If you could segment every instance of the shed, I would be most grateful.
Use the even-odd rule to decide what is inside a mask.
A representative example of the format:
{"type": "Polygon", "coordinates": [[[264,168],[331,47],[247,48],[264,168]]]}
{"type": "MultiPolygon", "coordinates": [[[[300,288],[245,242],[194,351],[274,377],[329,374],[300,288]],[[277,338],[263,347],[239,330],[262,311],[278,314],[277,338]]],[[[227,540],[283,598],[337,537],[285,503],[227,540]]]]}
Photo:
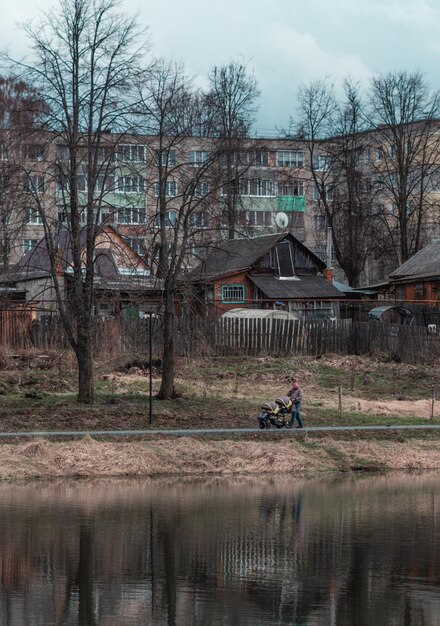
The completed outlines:
{"type": "Polygon", "coordinates": [[[262,319],[273,320],[277,319],[290,320],[299,320],[300,318],[293,312],[274,309],[258,309],[236,308],[237,309],[232,309],[224,313],[221,317],[222,318],[257,319],[262,319]]]}

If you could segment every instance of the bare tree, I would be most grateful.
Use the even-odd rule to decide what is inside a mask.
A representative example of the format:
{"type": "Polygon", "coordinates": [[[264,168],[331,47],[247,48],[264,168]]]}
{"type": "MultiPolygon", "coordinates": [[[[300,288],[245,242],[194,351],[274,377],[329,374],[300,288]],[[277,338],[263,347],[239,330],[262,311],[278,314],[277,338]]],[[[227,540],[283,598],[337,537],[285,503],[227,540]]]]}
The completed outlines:
{"type": "Polygon", "coordinates": [[[402,263],[426,244],[426,224],[439,222],[439,206],[433,193],[437,190],[440,170],[440,142],[439,131],[440,93],[431,91],[421,72],[398,72],[374,76],[371,82],[368,119],[374,144],[371,167],[376,181],[383,209],[382,221],[384,232],[388,235],[384,238],[385,248],[382,253],[392,257],[394,265],[402,263]]]}
{"type": "Polygon", "coordinates": [[[155,271],[163,282],[163,367],[159,399],[174,398],[176,317],[176,299],[182,288],[185,270],[195,245],[208,245],[210,220],[214,217],[218,183],[213,175],[214,164],[218,162],[219,154],[215,143],[208,138],[202,139],[205,129],[199,124],[210,124],[209,113],[204,107],[204,98],[195,91],[182,66],[158,60],[140,84],[140,107],[145,127],[145,133],[151,137],[148,147],[150,154],[148,170],[153,173],[149,188],[154,201],[155,210],[147,226],[149,233],[153,233],[152,248],[152,259],[155,271]]]}
{"type": "Polygon", "coordinates": [[[344,84],[345,98],[341,103],[334,96],[333,88],[322,80],[300,88],[299,97],[300,121],[297,130],[297,137],[305,147],[307,156],[306,164],[308,168],[319,213],[332,230],[333,247],[336,260],[344,272],[350,285],[357,287],[367,259],[375,249],[377,228],[376,212],[371,177],[365,171],[364,165],[366,149],[364,134],[366,130],[363,106],[358,86],[348,79],[344,84]]]}
{"type": "Polygon", "coordinates": [[[41,135],[45,142],[47,158],[44,171],[46,194],[34,193],[50,260],[53,286],[61,318],[68,338],[77,358],[79,387],[78,398],[80,402],[91,403],[94,397],[92,346],[92,326],[94,306],[95,242],[100,229],[108,191],[108,176],[110,168],[115,169],[115,158],[121,138],[133,127],[133,80],[138,77],[140,56],[144,48],[139,43],[139,33],[134,20],[118,12],[116,0],[62,0],[58,7],[43,16],[38,24],[24,26],[33,49],[32,61],[10,61],[12,71],[46,102],[48,109],[42,112],[40,122],[48,133],[41,135]],[[72,290],[71,298],[66,300],[63,279],[58,270],[68,248],[72,290]],[[62,211],[64,225],[59,226],[56,213],[62,211]],[[60,249],[60,240],[65,242],[64,249],[60,249]]]}
{"type": "Polygon", "coordinates": [[[240,179],[247,171],[251,165],[258,162],[259,154],[255,152],[253,156],[246,148],[246,140],[249,136],[251,128],[257,108],[256,102],[260,94],[256,80],[253,75],[248,73],[247,65],[236,62],[232,62],[227,65],[214,67],[209,75],[210,85],[210,90],[206,97],[207,105],[211,115],[212,125],[212,135],[217,138],[219,149],[223,155],[223,173],[224,181],[222,199],[226,218],[228,238],[232,240],[235,236],[237,224],[237,211],[240,206],[240,179]]]}

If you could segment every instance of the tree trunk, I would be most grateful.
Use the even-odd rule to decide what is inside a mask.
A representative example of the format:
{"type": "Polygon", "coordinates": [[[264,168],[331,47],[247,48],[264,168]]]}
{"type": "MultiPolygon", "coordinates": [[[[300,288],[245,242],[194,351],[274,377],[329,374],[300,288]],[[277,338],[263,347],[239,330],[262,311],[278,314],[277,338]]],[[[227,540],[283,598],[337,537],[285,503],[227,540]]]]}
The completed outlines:
{"type": "Polygon", "coordinates": [[[87,337],[78,341],[76,353],[78,365],[78,402],[88,404],[94,403],[94,388],[93,367],[91,343],[90,337],[87,337]]]}

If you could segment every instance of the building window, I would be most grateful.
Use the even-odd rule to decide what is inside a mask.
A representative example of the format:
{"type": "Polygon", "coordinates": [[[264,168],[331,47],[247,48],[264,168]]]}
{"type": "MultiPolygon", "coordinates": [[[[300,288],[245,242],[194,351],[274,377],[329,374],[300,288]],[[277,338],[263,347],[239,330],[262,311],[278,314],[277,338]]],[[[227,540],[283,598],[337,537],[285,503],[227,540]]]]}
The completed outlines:
{"type": "Polygon", "coordinates": [[[316,185],[314,188],[314,201],[317,202],[324,199],[328,201],[332,201],[333,197],[333,190],[326,185],[319,189],[316,185]]]}
{"type": "Polygon", "coordinates": [[[165,217],[166,223],[168,226],[175,227],[178,217],[178,212],[174,210],[170,210],[165,212],[165,217]]]}
{"type": "Polygon", "coordinates": [[[145,182],[143,178],[139,176],[119,176],[118,179],[118,193],[137,193],[144,192],[145,188],[145,182]]]}
{"type": "Polygon", "coordinates": [[[119,161],[126,162],[145,162],[145,146],[136,144],[126,144],[118,146],[117,152],[119,161]]]}
{"type": "Polygon", "coordinates": [[[205,151],[190,151],[188,154],[188,160],[190,164],[194,167],[199,167],[201,166],[209,160],[209,152],[205,151]]]}
{"type": "Polygon", "coordinates": [[[116,189],[115,188],[115,177],[112,175],[99,175],[96,180],[95,189],[96,193],[102,193],[116,189]]]}
{"type": "Polygon", "coordinates": [[[317,171],[328,171],[330,168],[331,160],[329,156],[327,155],[316,155],[314,156],[313,157],[313,169],[317,171]]]}
{"type": "MultiPolygon", "coordinates": [[[[175,227],[178,219],[178,212],[175,210],[169,210],[164,212],[164,222],[165,226],[171,227],[175,227]]],[[[161,219],[160,213],[157,213],[154,218],[154,226],[158,228],[160,227],[161,219]]]]}
{"type": "Polygon", "coordinates": [[[395,291],[395,299],[401,301],[405,300],[405,286],[403,285],[397,285],[395,291]]]}
{"type": "Polygon", "coordinates": [[[204,228],[208,227],[209,223],[208,214],[204,211],[193,212],[189,217],[189,226],[195,228],[204,228]]]}
{"type": "Polygon", "coordinates": [[[304,163],[304,151],[276,151],[276,163],[277,167],[303,167],[304,163]]]}
{"type": "Polygon", "coordinates": [[[132,250],[138,254],[138,255],[143,256],[146,254],[146,238],[134,237],[124,237],[125,240],[132,249],[132,250]]]}
{"type": "Polygon", "coordinates": [[[416,283],[414,286],[414,299],[417,300],[423,300],[424,298],[424,283],[416,283]]]}
{"type": "Polygon", "coordinates": [[[0,160],[8,160],[9,158],[9,147],[4,144],[0,144],[0,160]]]}
{"type": "Polygon", "coordinates": [[[265,226],[271,226],[272,222],[272,213],[269,211],[263,211],[251,210],[249,211],[238,211],[237,218],[237,223],[240,225],[265,226]]]}
{"type": "Polygon", "coordinates": [[[323,230],[326,226],[326,217],[322,215],[314,215],[313,219],[314,221],[314,229],[317,230],[323,230]]]}
{"type": "Polygon", "coordinates": [[[161,165],[164,167],[176,166],[176,150],[165,150],[160,153],[156,153],[155,162],[157,166],[161,165]]]}
{"type": "Polygon", "coordinates": [[[43,224],[43,220],[41,215],[39,211],[31,208],[26,208],[25,211],[25,220],[26,224],[35,225],[39,225],[43,224]]]}
{"type": "Polygon", "coordinates": [[[278,184],[278,196],[304,196],[304,182],[299,180],[294,180],[290,181],[286,181],[278,184]]]}
{"type": "Polygon", "coordinates": [[[23,178],[23,187],[24,191],[32,193],[44,193],[44,177],[37,175],[33,175],[23,178]]]}
{"type": "Polygon", "coordinates": [[[364,149],[363,154],[363,163],[367,165],[371,163],[371,149],[368,147],[364,149]]]}
{"type": "Polygon", "coordinates": [[[246,302],[246,294],[245,285],[232,284],[230,285],[221,285],[221,302],[226,303],[232,303],[237,304],[246,302]]]}
{"type": "Polygon", "coordinates": [[[209,184],[205,181],[198,181],[195,186],[194,189],[194,196],[197,197],[205,197],[209,192],[209,184]]]}
{"type": "Polygon", "coordinates": [[[273,180],[263,179],[241,179],[239,182],[239,191],[240,195],[246,196],[267,197],[275,197],[275,183],[273,180]]]}
{"type": "Polygon", "coordinates": [[[38,240],[34,239],[24,239],[23,242],[23,254],[25,254],[36,247],[38,243],[38,240]]]}
{"type": "MultiPolygon", "coordinates": [[[[176,181],[167,181],[169,180],[165,181],[164,186],[165,196],[170,197],[175,197],[177,194],[177,186],[176,181]]],[[[154,190],[154,193],[155,197],[159,197],[160,193],[160,184],[159,182],[155,182],[153,186],[154,190]]]]}
{"type": "Polygon", "coordinates": [[[69,159],[69,147],[65,145],[58,145],[56,148],[56,159],[61,162],[67,162],[69,159]]]}
{"type": "Polygon", "coordinates": [[[245,163],[251,166],[260,167],[264,167],[268,166],[269,154],[267,151],[253,150],[249,150],[245,155],[245,163]]]}
{"type": "Polygon", "coordinates": [[[117,210],[117,224],[144,224],[146,219],[145,208],[124,207],[117,210]]]}
{"type": "Polygon", "coordinates": [[[43,160],[44,156],[44,146],[39,144],[28,144],[23,147],[23,157],[28,160],[35,161],[39,161],[43,160]]]}
{"type": "Polygon", "coordinates": [[[108,146],[104,146],[100,148],[99,147],[98,156],[98,162],[101,163],[109,163],[114,161],[115,155],[115,148],[113,147],[108,146]]]}

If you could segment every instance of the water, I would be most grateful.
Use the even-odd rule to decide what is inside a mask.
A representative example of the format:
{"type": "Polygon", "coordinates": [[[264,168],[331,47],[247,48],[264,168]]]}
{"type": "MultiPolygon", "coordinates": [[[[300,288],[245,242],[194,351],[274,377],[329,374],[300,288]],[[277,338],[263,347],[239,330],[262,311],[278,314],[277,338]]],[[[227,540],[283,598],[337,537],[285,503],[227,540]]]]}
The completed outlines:
{"type": "Polygon", "coordinates": [[[266,626],[383,626],[436,626],[440,624],[440,476],[430,475],[364,476],[355,478],[300,481],[293,477],[198,481],[103,481],[0,486],[0,624],[14,626],[87,625],[266,626]]]}

